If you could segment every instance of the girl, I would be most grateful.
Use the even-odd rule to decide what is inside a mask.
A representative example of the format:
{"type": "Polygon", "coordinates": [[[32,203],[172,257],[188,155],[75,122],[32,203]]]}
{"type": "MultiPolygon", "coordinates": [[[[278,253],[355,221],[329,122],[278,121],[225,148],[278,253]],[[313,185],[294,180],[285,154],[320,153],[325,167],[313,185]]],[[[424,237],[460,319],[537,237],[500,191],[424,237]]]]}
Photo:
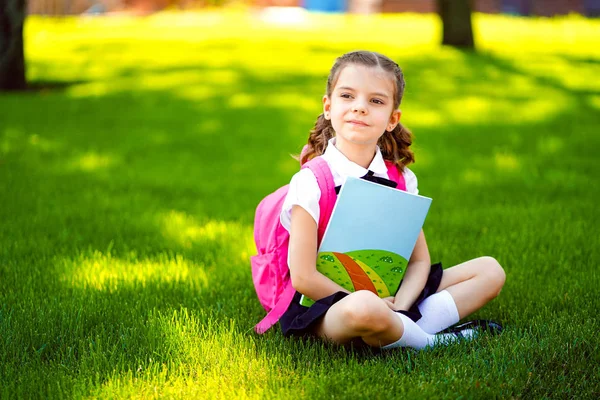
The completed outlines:
{"type": "MultiPolygon", "coordinates": [[[[469,338],[482,330],[501,331],[501,326],[491,321],[473,321],[443,333],[437,334],[480,308],[498,295],[505,281],[505,273],[496,260],[490,257],[477,258],[445,270],[438,264],[432,266],[425,238],[422,230],[408,264],[404,280],[395,296],[383,299],[367,290],[350,293],[317,271],[316,266],[320,190],[312,172],[307,167],[293,176],[280,216],[282,225],[290,232],[288,262],[292,284],[297,294],[280,321],[284,335],[312,334],[339,344],[362,343],[375,347],[390,348],[400,346],[422,348],[464,337],[469,338]],[[309,308],[299,305],[300,294],[319,300],[309,308]]],[[[415,160],[410,147],[412,142],[411,133],[399,123],[401,112],[398,108],[405,88],[403,73],[394,61],[378,53],[357,50],[339,57],[331,69],[323,101],[323,110],[309,136],[307,150],[301,156],[302,162],[321,155],[330,167],[336,186],[342,184],[348,176],[363,177],[367,172],[381,178],[388,178],[384,160],[393,161],[402,172],[408,192],[418,194],[416,176],[407,166],[415,160]]]]}

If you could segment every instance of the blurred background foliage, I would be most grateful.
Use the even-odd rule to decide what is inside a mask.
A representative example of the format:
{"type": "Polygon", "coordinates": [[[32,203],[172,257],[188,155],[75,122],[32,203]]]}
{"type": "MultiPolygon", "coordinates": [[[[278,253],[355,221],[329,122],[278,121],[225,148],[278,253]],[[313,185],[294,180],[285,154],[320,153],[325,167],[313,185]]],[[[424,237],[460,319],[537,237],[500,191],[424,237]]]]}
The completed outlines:
{"type": "MultiPolygon", "coordinates": [[[[435,12],[438,7],[439,0],[28,0],[28,12],[32,14],[55,15],[67,15],[84,13],[131,12],[145,13],[168,9],[175,9],[186,10],[218,6],[239,4],[252,7],[280,6],[289,7],[302,7],[310,10],[321,11],[365,13],[375,13],[379,12],[390,13],[406,12],[427,13],[435,12]]],[[[495,13],[528,16],[553,16],[574,13],[589,16],[598,16],[600,12],[600,0],[466,0],[474,12],[495,13]]]]}

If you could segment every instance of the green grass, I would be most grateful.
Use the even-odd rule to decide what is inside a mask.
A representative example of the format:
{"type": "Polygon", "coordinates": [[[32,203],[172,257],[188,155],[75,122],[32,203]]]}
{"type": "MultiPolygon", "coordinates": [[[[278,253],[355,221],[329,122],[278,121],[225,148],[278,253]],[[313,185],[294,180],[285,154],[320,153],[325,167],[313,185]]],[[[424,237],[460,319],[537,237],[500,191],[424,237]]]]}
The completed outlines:
{"type": "Polygon", "coordinates": [[[440,27],[434,15],[412,15],[373,17],[313,16],[303,26],[267,24],[246,13],[207,13],[193,14],[160,14],[149,18],[65,19],[29,18],[25,29],[28,76],[37,91],[0,97],[0,398],[105,398],[332,398],[505,398],[594,398],[600,396],[599,298],[600,230],[598,226],[600,118],[599,21],[570,17],[557,20],[475,16],[478,54],[438,47],[440,27]],[[283,338],[277,329],[260,338],[250,328],[264,315],[251,284],[248,257],[253,254],[252,227],[254,208],[262,197],[287,181],[299,166],[288,154],[299,151],[319,111],[327,73],[336,56],[356,48],[369,48],[391,56],[405,69],[407,84],[402,121],[415,132],[416,172],[421,193],[435,199],[425,227],[432,259],[448,266],[482,255],[496,256],[508,274],[502,295],[474,315],[503,321],[505,334],[432,351],[355,352],[317,342],[283,338]]]}

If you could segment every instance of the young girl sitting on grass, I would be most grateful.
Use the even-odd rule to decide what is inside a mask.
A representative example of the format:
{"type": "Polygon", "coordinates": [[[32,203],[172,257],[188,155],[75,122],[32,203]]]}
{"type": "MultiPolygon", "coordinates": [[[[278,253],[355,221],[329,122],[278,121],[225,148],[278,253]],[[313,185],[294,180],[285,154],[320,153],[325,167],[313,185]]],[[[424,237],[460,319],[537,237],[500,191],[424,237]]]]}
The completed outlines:
{"type": "MultiPolygon", "coordinates": [[[[362,290],[351,293],[317,271],[316,266],[320,191],[314,174],[307,167],[293,176],[280,216],[281,223],[290,234],[288,260],[292,285],[296,292],[294,299],[279,321],[284,335],[314,335],[339,344],[362,343],[378,348],[409,347],[418,349],[452,341],[458,337],[472,338],[481,330],[499,332],[503,327],[491,321],[474,321],[449,329],[461,319],[479,309],[498,295],[505,281],[505,274],[497,260],[482,256],[442,271],[441,264],[432,265],[424,233],[420,232],[402,283],[395,296],[383,299],[369,291],[362,290]],[[301,293],[318,301],[309,308],[299,304],[301,293]]],[[[394,61],[378,53],[357,50],[339,57],[331,69],[323,102],[323,110],[309,136],[307,150],[301,154],[301,163],[321,155],[331,169],[336,187],[342,185],[348,176],[362,177],[370,171],[377,177],[389,179],[384,159],[395,163],[403,175],[408,193],[418,194],[416,175],[406,167],[415,160],[410,147],[412,142],[411,133],[399,123],[401,113],[399,109],[405,86],[403,73],[394,61]]]]}

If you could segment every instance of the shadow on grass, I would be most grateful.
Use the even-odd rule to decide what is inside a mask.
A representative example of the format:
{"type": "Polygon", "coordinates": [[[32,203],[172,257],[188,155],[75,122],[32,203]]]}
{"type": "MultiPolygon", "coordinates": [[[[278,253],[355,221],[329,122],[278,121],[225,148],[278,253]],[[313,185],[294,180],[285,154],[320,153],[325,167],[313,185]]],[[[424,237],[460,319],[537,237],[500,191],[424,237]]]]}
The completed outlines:
{"type": "Polygon", "coordinates": [[[89,82],[81,80],[71,81],[45,81],[42,80],[38,81],[29,81],[27,87],[26,92],[40,93],[57,92],[63,92],[74,86],[84,84],[89,82]]]}

